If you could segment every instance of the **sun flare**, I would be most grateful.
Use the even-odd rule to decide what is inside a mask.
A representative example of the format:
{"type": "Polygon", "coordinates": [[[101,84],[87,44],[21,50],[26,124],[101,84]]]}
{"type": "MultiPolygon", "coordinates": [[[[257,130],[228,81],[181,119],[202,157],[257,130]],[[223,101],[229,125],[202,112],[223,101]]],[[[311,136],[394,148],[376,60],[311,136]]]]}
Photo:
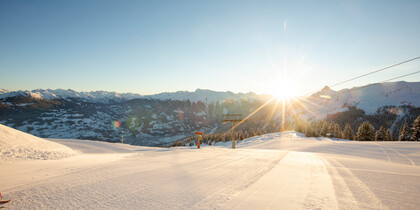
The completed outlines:
{"type": "Polygon", "coordinates": [[[284,80],[280,81],[275,84],[274,85],[272,89],[272,95],[276,97],[279,100],[287,100],[296,97],[298,94],[298,88],[296,84],[293,80],[284,80]]]}

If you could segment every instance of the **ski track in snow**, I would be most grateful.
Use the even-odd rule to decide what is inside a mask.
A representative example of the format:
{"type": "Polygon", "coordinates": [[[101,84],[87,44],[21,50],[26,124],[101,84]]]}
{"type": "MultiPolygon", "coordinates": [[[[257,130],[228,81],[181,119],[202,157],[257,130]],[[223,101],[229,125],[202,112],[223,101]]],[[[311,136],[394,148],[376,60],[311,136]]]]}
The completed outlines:
{"type": "Polygon", "coordinates": [[[6,207],[12,209],[208,209],[396,209],[415,209],[420,207],[419,195],[420,189],[420,154],[420,144],[412,142],[365,142],[337,141],[326,138],[306,138],[296,132],[286,132],[255,137],[238,143],[238,148],[234,150],[229,149],[230,144],[214,146],[204,146],[201,150],[193,147],[167,148],[143,147],[102,142],[71,140],[51,140],[77,150],[77,155],[59,160],[25,160],[0,162],[0,168],[8,173],[0,173],[0,190],[5,199],[13,199],[6,207]]]}
{"type": "Polygon", "coordinates": [[[232,205],[227,205],[226,209],[258,209],[263,207],[265,209],[276,209],[280,207],[286,209],[292,209],[298,206],[307,209],[321,208],[332,209],[336,209],[338,205],[336,200],[332,183],[327,171],[322,161],[312,153],[290,152],[273,170],[268,173],[261,179],[249,188],[237,196],[231,201],[232,205]]]}

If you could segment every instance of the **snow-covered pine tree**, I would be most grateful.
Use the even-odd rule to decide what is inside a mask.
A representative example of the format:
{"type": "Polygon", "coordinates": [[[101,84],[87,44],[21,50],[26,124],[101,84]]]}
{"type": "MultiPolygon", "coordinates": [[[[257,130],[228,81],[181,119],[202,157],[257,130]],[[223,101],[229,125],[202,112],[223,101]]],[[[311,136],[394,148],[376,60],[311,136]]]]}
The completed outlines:
{"type": "Polygon", "coordinates": [[[409,127],[407,123],[404,123],[404,124],[400,130],[398,138],[398,141],[409,141],[410,139],[409,127]]]}
{"type": "Polygon", "coordinates": [[[412,127],[412,131],[411,140],[414,141],[420,141],[420,114],[415,120],[413,123],[412,127]]]}
{"type": "Polygon", "coordinates": [[[338,123],[334,123],[334,137],[339,138],[343,137],[342,136],[342,132],[340,126],[339,127],[338,123]]]}
{"type": "Polygon", "coordinates": [[[373,141],[375,136],[374,131],[374,129],[372,125],[367,121],[366,121],[360,125],[357,132],[357,140],[362,141],[373,141]]]}
{"type": "Polygon", "coordinates": [[[311,124],[311,126],[314,132],[313,133],[313,137],[319,137],[321,134],[323,124],[322,121],[313,121],[311,124]]]}
{"type": "Polygon", "coordinates": [[[327,135],[330,137],[335,137],[335,124],[334,122],[330,122],[329,127],[328,125],[328,130],[327,135]]]}
{"type": "Polygon", "coordinates": [[[353,134],[353,130],[348,122],[345,126],[344,132],[342,136],[343,136],[344,140],[345,139],[353,140],[354,138],[353,134]]]}
{"type": "Polygon", "coordinates": [[[328,122],[324,121],[322,124],[322,127],[320,132],[320,136],[325,136],[323,137],[327,136],[328,132],[329,134],[329,126],[328,122]]]}
{"type": "Polygon", "coordinates": [[[393,141],[392,133],[391,132],[390,128],[388,128],[386,132],[386,137],[385,141],[393,141]]]}
{"type": "Polygon", "coordinates": [[[384,127],[382,125],[379,130],[376,132],[375,137],[375,141],[385,141],[386,139],[386,131],[384,127]]]}
{"type": "Polygon", "coordinates": [[[306,137],[312,137],[314,136],[313,132],[314,134],[314,128],[312,127],[313,123],[309,124],[307,124],[305,128],[305,131],[304,132],[306,137]]]}

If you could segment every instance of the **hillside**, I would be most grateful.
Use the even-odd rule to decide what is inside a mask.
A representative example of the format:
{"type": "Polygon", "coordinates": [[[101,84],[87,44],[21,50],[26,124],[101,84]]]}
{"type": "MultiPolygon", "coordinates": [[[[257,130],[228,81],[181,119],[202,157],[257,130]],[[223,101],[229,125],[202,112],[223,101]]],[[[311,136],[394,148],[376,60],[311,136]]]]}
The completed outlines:
{"type": "Polygon", "coordinates": [[[66,146],[43,139],[34,136],[0,124],[0,160],[16,160],[37,159],[41,159],[45,160],[50,159],[58,159],[70,156],[76,153],[73,150],[66,146]]]}

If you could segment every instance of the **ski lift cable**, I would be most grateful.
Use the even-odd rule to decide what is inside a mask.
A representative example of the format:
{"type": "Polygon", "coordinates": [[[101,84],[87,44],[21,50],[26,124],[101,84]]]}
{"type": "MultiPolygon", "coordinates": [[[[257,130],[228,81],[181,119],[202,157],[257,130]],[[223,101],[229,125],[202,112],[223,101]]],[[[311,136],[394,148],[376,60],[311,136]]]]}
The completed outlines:
{"type": "MultiPolygon", "coordinates": [[[[364,88],[377,84],[378,83],[371,83],[373,84],[369,84],[365,86],[357,87],[350,89],[350,90],[339,93],[337,93],[333,95],[330,96],[332,97],[346,93],[356,90],[364,88]]],[[[420,73],[420,71],[415,71],[417,72],[414,72],[407,74],[399,76],[389,79],[385,80],[379,83],[381,83],[388,82],[393,80],[398,79],[409,76],[420,73]]]]}
{"type": "Polygon", "coordinates": [[[415,60],[420,59],[420,55],[419,57],[411,58],[413,59],[406,60],[402,62],[388,66],[371,72],[355,77],[338,83],[334,84],[328,87],[332,87],[343,84],[347,82],[355,80],[372,74],[389,69],[406,63],[411,62],[415,60]]]}
{"type": "MultiPolygon", "coordinates": [[[[333,87],[339,85],[364,77],[375,73],[389,69],[400,65],[414,61],[418,59],[420,59],[420,55],[419,57],[417,57],[400,62],[383,68],[367,73],[350,79],[334,84],[329,86],[329,87],[333,87]]],[[[311,95],[319,91],[313,91],[303,95],[304,96],[311,95]]],[[[391,80],[385,80],[388,81],[400,78],[407,76],[405,75],[399,77],[390,79],[391,80]]],[[[409,75],[411,75],[410,73],[409,75]]]]}

